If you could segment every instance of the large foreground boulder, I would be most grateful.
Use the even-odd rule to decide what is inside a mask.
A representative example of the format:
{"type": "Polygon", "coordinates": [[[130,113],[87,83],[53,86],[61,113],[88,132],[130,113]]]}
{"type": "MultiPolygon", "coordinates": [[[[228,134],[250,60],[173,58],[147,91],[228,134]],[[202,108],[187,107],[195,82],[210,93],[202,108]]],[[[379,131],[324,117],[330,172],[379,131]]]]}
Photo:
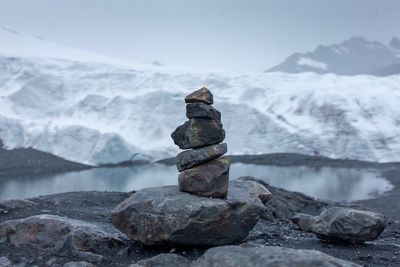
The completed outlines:
{"type": "Polygon", "coordinates": [[[82,221],[54,215],[45,215],[38,215],[20,219],[6,221],[0,224],[0,237],[5,236],[13,246],[25,251],[26,254],[31,253],[35,255],[48,256],[59,256],[72,255],[79,258],[93,262],[100,262],[102,258],[101,254],[102,250],[124,245],[124,243],[117,237],[104,231],[95,225],[82,221]]]}
{"type": "Polygon", "coordinates": [[[296,214],[293,218],[293,222],[297,223],[301,229],[316,234],[318,238],[331,242],[348,243],[362,243],[366,241],[370,241],[378,238],[385,228],[386,221],[384,216],[379,213],[369,211],[359,210],[341,207],[332,207],[315,217],[303,214],[296,214]]]}
{"type": "Polygon", "coordinates": [[[191,267],[207,267],[211,266],[216,267],[262,267],[266,266],[283,267],[295,266],[298,267],[354,267],[361,266],[356,264],[342,260],[314,250],[300,250],[280,247],[264,246],[223,246],[221,247],[211,248],[201,257],[192,263],[191,267]]]}
{"type": "Polygon", "coordinates": [[[180,192],[178,186],[169,186],[144,189],[137,192],[117,206],[112,212],[111,217],[113,225],[123,232],[131,239],[139,241],[147,245],[175,244],[180,245],[223,245],[235,243],[245,238],[256,223],[265,210],[264,203],[269,200],[271,193],[263,186],[253,181],[231,181],[229,185],[229,191],[226,199],[200,197],[192,194],[180,192]]]}
{"type": "Polygon", "coordinates": [[[226,196],[228,191],[230,162],[228,158],[225,157],[223,158],[216,159],[192,168],[184,171],[180,173],[178,179],[179,183],[179,187],[181,191],[199,195],[207,197],[214,197],[221,198],[226,196]]]}
{"type": "Polygon", "coordinates": [[[214,120],[199,118],[192,118],[184,123],[183,125],[177,127],[177,129],[173,132],[171,136],[175,143],[179,148],[184,149],[198,148],[210,145],[217,144],[223,141],[225,137],[225,132],[223,129],[223,124],[219,121],[214,120]]]}

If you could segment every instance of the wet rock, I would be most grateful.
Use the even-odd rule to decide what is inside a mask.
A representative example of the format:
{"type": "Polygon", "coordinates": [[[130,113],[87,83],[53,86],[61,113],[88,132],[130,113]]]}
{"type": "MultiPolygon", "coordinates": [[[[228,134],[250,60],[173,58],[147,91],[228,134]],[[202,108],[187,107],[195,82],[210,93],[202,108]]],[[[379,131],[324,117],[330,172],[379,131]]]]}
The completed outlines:
{"type": "Polygon", "coordinates": [[[6,257],[4,256],[2,257],[0,257],[0,267],[9,267],[13,266],[12,262],[6,257]]]}
{"type": "Polygon", "coordinates": [[[192,263],[191,267],[206,267],[210,266],[239,267],[269,266],[280,267],[292,266],[323,267],[355,267],[359,265],[336,258],[315,250],[300,250],[288,248],[257,245],[251,245],[247,246],[223,246],[209,249],[204,255],[192,263]]]}
{"type": "Polygon", "coordinates": [[[221,113],[213,107],[209,105],[202,103],[190,103],[186,105],[186,114],[187,118],[200,118],[211,119],[219,121],[221,120],[221,113]]]}
{"type": "Polygon", "coordinates": [[[179,187],[181,191],[199,195],[207,197],[225,197],[227,193],[228,189],[229,177],[229,172],[230,162],[228,158],[219,158],[200,165],[184,171],[180,173],[178,179],[179,183],[179,187]]]}
{"type": "Polygon", "coordinates": [[[225,132],[222,125],[219,121],[199,118],[194,118],[187,121],[182,125],[177,127],[177,129],[173,132],[171,136],[177,146],[182,149],[198,148],[211,145],[220,143],[224,140],[225,136],[225,132]]]}
{"type": "Polygon", "coordinates": [[[313,222],[311,231],[316,234],[318,238],[328,241],[335,242],[362,243],[366,241],[370,241],[378,238],[385,228],[386,221],[384,216],[382,214],[368,211],[352,209],[340,207],[332,207],[315,217],[313,222]]]}
{"type": "Polygon", "coordinates": [[[211,92],[205,87],[204,87],[197,90],[185,97],[185,101],[186,103],[190,103],[201,102],[207,104],[213,104],[213,96],[211,92]]]}
{"type": "Polygon", "coordinates": [[[134,264],[130,265],[130,267],[168,267],[172,266],[181,267],[189,267],[191,262],[191,261],[182,256],[176,254],[168,253],[164,253],[157,255],[149,259],[141,260],[134,264]]]}
{"type": "Polygon", "coordinates": [[[86,222],[53,215],[46,215],[38,215],[20,219],[4,221],[0,226],[0,236],[7,236],[10,243],[17,248],[23,249],[28,254],[46,256],[59,256],[72,255],[83,260],[93,262],[101,262],[103,249],[107,249],[123,245],[123,243],[118,237],[106,232],[94,225],[86,222]]]}
{"type": "Polygon", "coordinates": [[[284,189],[269,186],[269,185],[261,180],[248,176],[237,178],[243,180],[248,180],[257,182],[265,186],[270,190],[272,194],[272,198],[266,205],[268,213],[274,217],[280,219],[291,220],[294,214],[299,213],[305,213],[313,215],[319,215],[323,209],[329,205],[321,200],[317,200],[311,197],[301,193],[288,191],[284,189]]]}
{"type": "Polygon", "coordinates": [[[88,262],[82,261],[79,262],[69,262],[63,265],[63,267],[94,267],[96,266],[88,262]]]}
{"type": "Polygon", "coordinates": [[[180,192],[178,186],[170,186],[142,189],[118,205],[112,212],[111,218],[113,225],[127,235],[130,239],[137,240],[147,245],[175,244],[180,245],[221,245],[235,243],[245,238],[254,226],[265,209],[264,202],[269,198],[270,192],[260,184],[250,181],[232,181],[229,185],[229,191],[226,199],[200,197],[192,194],[180,192]]]}
{"type": "Polygon", "coordinates": [[[296,213],[292,218],[292,222],[298,225],[300,229],[304,231],[309,232],[311,231],[314,223],[314,216],[302,213],[296,213]]]}
{"type": "Polygon", "coordinates": [[[225,142],[221,144],[207,146],[202,148],[184,151],[178,154],[176,158],[176,164],[179,171],[183,171],[203,163],[217,158],[223,155],[227,152],[227,146],[225,142]]]}

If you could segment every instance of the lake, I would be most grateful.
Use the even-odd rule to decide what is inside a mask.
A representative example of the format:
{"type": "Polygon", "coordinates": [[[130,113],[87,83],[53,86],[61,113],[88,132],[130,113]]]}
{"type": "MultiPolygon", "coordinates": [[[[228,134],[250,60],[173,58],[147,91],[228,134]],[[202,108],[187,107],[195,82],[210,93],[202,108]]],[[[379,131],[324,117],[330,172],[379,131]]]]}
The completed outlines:
{"type": "MultiPolygon", "coordinates": [[[[283,167],[236,163],[231,165],[230,180],[243,176],[253,176],[274,186],[293,191],[301,192],[319,199],[337,201],[352,201],[373,198],[393,188],[393,184],[381,177],[379,170],[369,169],[365,170],[346,168],[316,167],[299,166],[283,167]]],[[[0,200],[33,197],[43,195],[73,191],[87,191],[91,190],[102,191],[127,191],[138,190],[143,188],[177,184],[178,171],[175,166],[171,166],[160,164],[150,164],[146,165],[129,167],[97,168],[76,172],[72,172],[54,175],[47,175],[35,177],[27,177],[23,178],[7,177],[0,178],[0,200]]]]}

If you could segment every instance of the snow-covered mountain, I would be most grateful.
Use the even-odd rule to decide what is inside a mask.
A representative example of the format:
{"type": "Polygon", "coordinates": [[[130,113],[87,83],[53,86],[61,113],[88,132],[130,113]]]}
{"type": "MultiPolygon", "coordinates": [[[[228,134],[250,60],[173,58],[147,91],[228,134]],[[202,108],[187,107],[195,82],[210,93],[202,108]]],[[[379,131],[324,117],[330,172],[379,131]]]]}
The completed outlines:
{"type": "Polygon", "coordinates": [[[369,74],[383,76],[399,74],[400,56],[400,39],[396,38],[392,39],[389,46],[376,41],[369,41],[361,37],[354,37],[339,44],[335,44],[326,46],[319,46],[312,52],[304,53],[296,53],[287,58],[284,62],[268,70],[267,72],[278,72],[294,73],[313,72],[322,74],[327,73],[334,73],[340,75],[348,75],[369,74]]]}
{"type": "Polygon", "coordinates": [[[222,113],[222,119],[226,133],[226,140],[231,154],[251,154],[285,152],[312,154],[316,153],[335,158],[349,158],[376,161],[400,161],[400,75],[387,77],[361,76],[350,77],[337,75],[266,73],[212,73],[189,70],[181,70],[154,66],[121,64],[95,55],[76,57],[75,51],[53,44],[51,55],[46,51],[29,51],[30,46],[46,41],[25,36],[21,37],[26,45],[23,57],[16,51],[9,52],[7,45],[3,50],[3,40],[17,38],[8,30],[1,34],[0,55],[0,136],[7,148],[32,147],[75,161],[92,164],[109,163],[146,157],[157,159],[176,155],[179,149],[173,144],[170,134],[177,126],[185,121],[185,108],[183,97],[190,92],[203,86],[209,87],[215,95],[215,105],[222,113]]]}

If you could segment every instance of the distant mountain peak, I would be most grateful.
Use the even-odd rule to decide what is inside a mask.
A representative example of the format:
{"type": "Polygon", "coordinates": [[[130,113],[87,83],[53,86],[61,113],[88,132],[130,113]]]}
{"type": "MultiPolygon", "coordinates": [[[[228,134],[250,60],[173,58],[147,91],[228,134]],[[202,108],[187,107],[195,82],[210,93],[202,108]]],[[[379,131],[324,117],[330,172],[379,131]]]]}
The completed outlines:
{"type": "Polygon", "coordinates": [[[399,54],[400,48],[400,39],[394,37],[388,46],[378,41],[371,41],[361,36],[355,36],[338,44],[324,45],[319,45],[314,51],[306,53],[295,53],[280,64],[268,70],[267,72],[281,72],[292,73],[313,72],[322,74],[329,73],[333,73],[341,75],[375,74],[384,72],[378,70],[384,69],[389,66],[400,64],[400,58],[399,54]]]}

